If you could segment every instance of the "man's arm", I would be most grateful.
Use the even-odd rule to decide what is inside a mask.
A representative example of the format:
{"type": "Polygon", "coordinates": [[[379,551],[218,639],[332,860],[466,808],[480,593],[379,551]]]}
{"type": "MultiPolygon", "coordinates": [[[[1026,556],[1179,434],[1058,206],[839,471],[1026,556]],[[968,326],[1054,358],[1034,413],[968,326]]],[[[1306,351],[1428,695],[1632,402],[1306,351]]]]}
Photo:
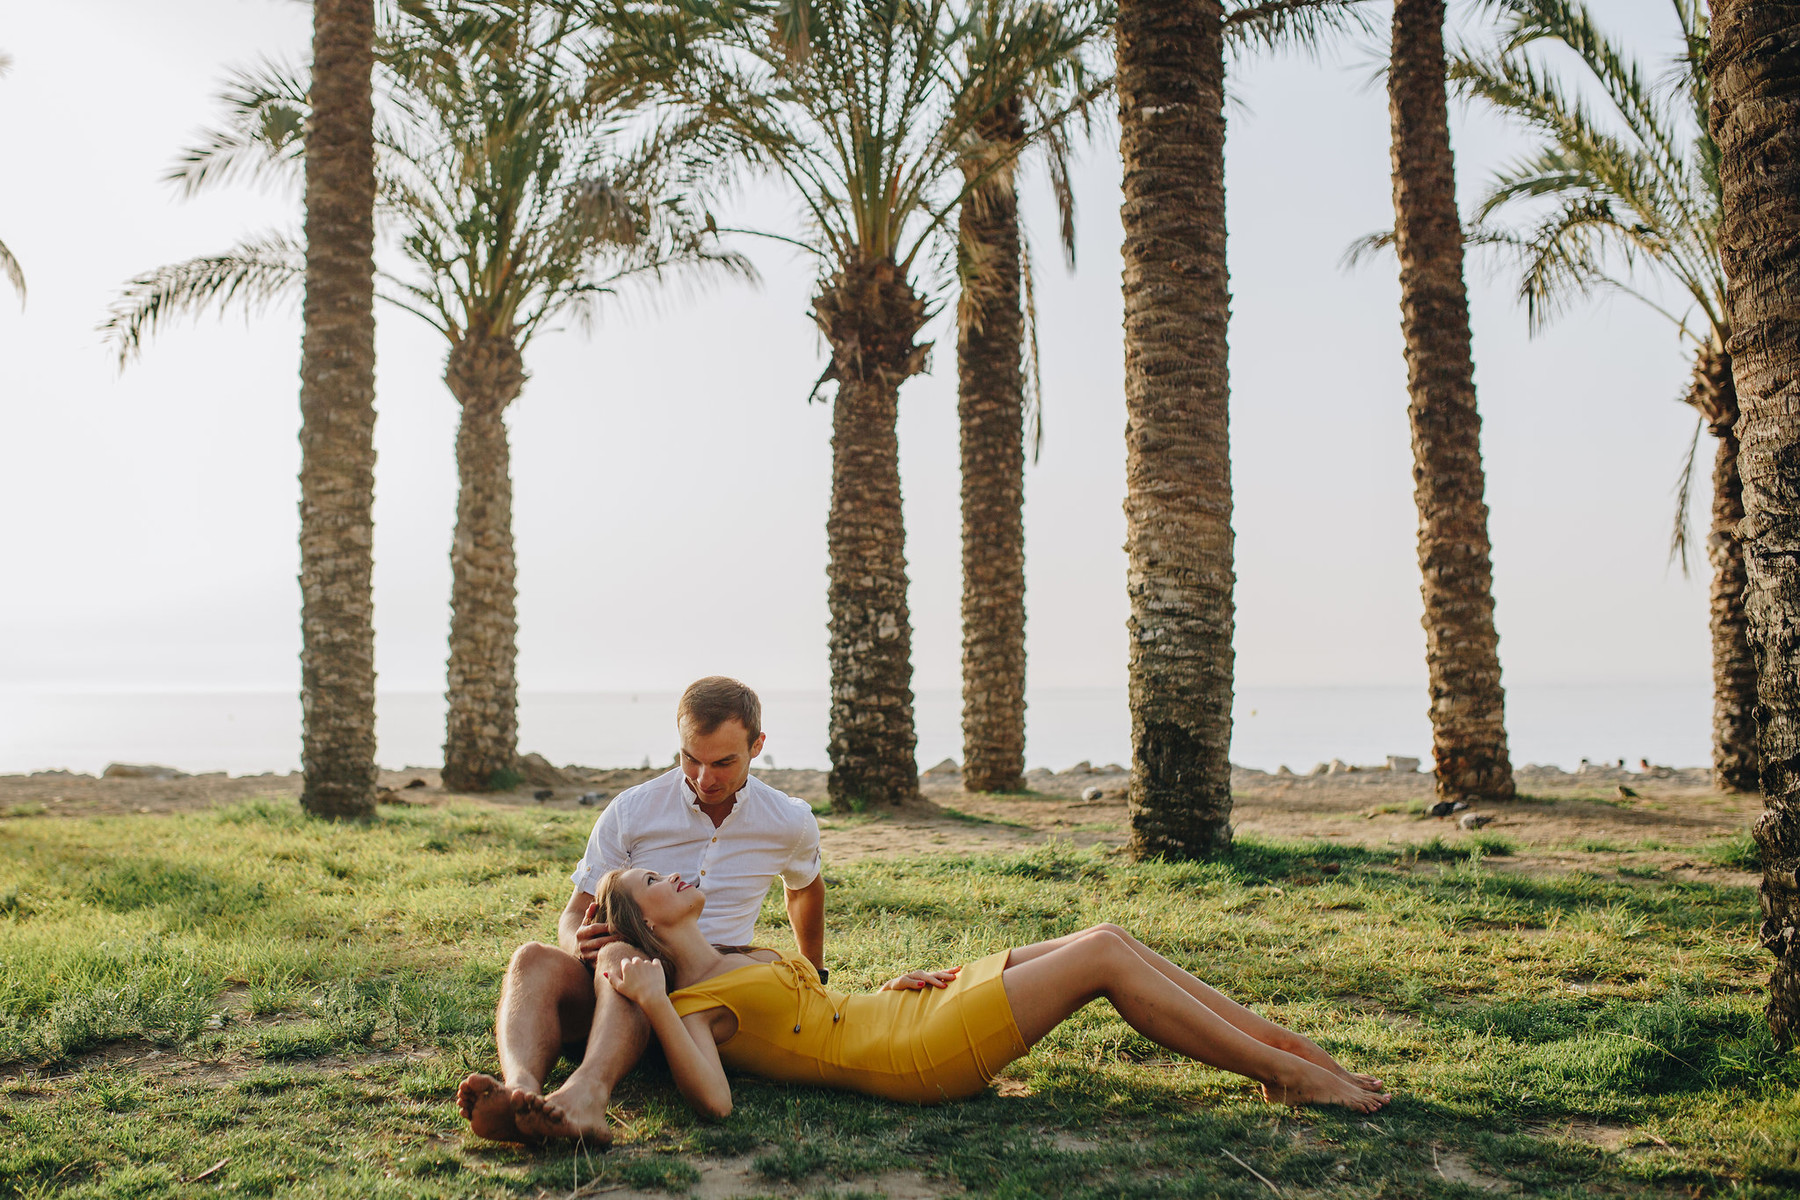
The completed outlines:
{"type": "Polygon", "coordinates": [[[559,918],[558,925],[558,945],[566,952],[590,964],[594,962],[599,949],[614,939],[605,925],[589,924],[588,914],[595,900],[594,896],[577,888],[559,918]]]}
{"type": "Polygon", "coordinates": [[[824,938],[825,886],[822,873],[809,884],[799,889],[785,888],[785,899],[791,927],[801,953],[817,967],[824,968],[824,938]]]}

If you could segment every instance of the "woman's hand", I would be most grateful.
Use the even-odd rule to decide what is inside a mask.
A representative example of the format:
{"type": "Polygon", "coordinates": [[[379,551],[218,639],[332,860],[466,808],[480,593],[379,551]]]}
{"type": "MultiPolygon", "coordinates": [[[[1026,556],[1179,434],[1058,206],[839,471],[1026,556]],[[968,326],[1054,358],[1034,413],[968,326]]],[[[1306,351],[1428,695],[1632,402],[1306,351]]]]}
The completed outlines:
{"type": "Polygon", "coordinates": [[[659,960],[633,956],[622,960],[614,969],[604,973],[616,992],[643,1008],[658,997],[667,1000],[667,989],[664,969],[659,960]]]}
{"type": "Polygon", "coordinates": [[[926,988],[944,988],[953,982],[962,968],[958,966],[950,968],[937,970],[922,969],[910,971],[883,984],[880,990],[922,990],[926,988]]]}

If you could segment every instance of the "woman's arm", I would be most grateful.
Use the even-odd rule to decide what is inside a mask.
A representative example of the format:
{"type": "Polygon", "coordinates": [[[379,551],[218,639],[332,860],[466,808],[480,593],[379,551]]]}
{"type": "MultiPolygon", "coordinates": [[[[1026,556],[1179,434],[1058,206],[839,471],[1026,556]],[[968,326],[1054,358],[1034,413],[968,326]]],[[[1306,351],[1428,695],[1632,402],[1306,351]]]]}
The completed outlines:
{"type": "Polygon", "coordinates": [[[729,1085],[717,1051],[716,1018],[727,1010],[719,1007],[679,1017],[667,993],[663,968],[658,960],[633,957],[626,959],[607,977],[616,991],[638,1005],[645,1015],[662,1046],[673,1078],[692,1109],[706,1117],[725,1118],[733,1111],[729,1085]]]}

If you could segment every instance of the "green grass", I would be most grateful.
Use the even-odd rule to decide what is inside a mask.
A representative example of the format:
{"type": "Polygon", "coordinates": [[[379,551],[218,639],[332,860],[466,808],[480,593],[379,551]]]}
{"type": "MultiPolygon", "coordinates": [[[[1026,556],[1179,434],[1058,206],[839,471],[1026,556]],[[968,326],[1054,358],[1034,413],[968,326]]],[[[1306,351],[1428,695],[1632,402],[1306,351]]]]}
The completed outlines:
{"type": "MultiPolygon", "coordinates": [[[[904,967],[948,963],[1110,920],[1401,1091],[1375,1119],[1265,1106],[1245,1080],[1170,1058],[1095,1003],[1006,1072],[1010,1092],[928,1110],[739,1078],[734,1116],[714,1125],[692,1119],[663,1073],[640,1070],[616,1096],[621,1147],[601,1157],[465,1141],[450,1097],[466,1071],[493,1067],[492,1009],[506,956],[521,939],[550,937],[592,815],[463,808],[385,810],[370,827],[335,827],[304,818],[294,804],[256,802],[198,815],[11,820],[0,849],[0,1197],[302,1196],[307,1197],[532,1197],[628,1187],[685,1196],[720,1158],[742,1160],[767,1192],[881,1194],[883,1172],[906,1169],[975,1195],[1070,1198],[1269,1195],[1226,1150],[1295,1196],[1467,1197],[1481,1193],[1438,1170],[1446,1162],[1524,1195],[1789,1197],[1800,1184],[1800,1065],[1773,1047],[1759,1014],[1768,959],[1755,943],[1756,901],[1751,889],[1611,872],[1546,874],[1494,867],[1500,839],[1454,836],[1406,850],[1244,841],[1221,863],[1162,865],[1057,843],[1006,856],[952,855],[833,864],[829,950],[835,986],[870,988],[904,967]]],[[[766,907],[764,940],[788,944],[778,900],[766,907]]]]}
{"type": "Polygon", "coordinates": [[[1744,871],[1759,872],[1762,868],[1759,850],[1751,832],[1746,829],[1728,838],[1721,839],[1702,848],[1700,856],[1716,865],[1744,871]]]}

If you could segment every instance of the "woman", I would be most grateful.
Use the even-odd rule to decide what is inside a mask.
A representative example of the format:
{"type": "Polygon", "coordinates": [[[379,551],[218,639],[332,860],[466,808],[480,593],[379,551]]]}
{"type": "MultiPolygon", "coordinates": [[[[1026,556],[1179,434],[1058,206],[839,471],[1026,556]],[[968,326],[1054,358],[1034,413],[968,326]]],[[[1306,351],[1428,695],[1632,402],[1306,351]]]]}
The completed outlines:
{"type": "Polygon", "coordinates": [[[871,995],[847,996],[824,988],[810,962],[793,955],[771,962],[714,949],[697,930],[705,893],[679,876],[625,868],[602,879],[596,900],[606,924],[649,957],[627,959],[606,976],[614,989],[641,1008],[663,1047],[672,1076],[689,1105],[706,1116],[726,1117],[733,1106],[724,1066],[777,1080],[845,1088],[910,1102],[931,1103],[973,1095],[1062,1021],[1095,998],[1105,996],[1135,1030],[1171,1050],[1261,1082],[1267,1100],[1295,1104],[1334,1104],[1369,1113],[1390,1101],[1377,1078],[1349,1073],[1312,1041],[1253,1014],[1111,925],[986,956],[964,968],[908,972],[871,995]]]}

